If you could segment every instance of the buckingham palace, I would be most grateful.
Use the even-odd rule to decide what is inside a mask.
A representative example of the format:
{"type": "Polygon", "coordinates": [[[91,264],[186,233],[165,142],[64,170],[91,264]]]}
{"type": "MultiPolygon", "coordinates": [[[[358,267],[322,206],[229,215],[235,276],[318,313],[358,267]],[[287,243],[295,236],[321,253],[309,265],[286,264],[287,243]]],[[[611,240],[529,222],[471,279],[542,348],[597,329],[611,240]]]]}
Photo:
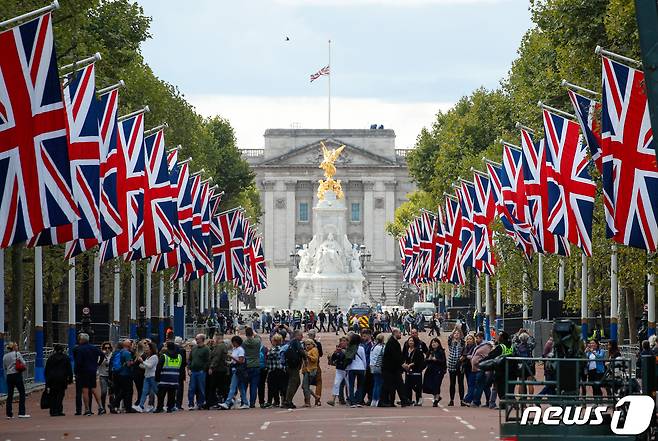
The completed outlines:
{"type": "Polygon", "coordinates": [[[345,147],[336,164],[336,179],[341,180],[347,211],[347,235],[350,242],[363,247],[370,256],[364,267],[366,279],[366,296],[375,301],[380,301],[383,290],[388,304],[394,300],[402,279],[398,247],[395,240],[385,232],[385,224],[393,220],[395,209],[406,200],[406,195],[416,188],[410,179],[405,158],[406,150],[396,149],[394,130],[373,127],[368,129],[267,129],[264,135],[264,149],[241,150],[255,173],[260,192],[263,214],[259,228],[262,233],[270,286],[257,296],[258,306],[288,308],[295,269],[294,256],[296,247],[309,242],[313,235],[313,208],[316,204],[318,180],[322,178],[322,171],[318,166],[322,160],[321,141],[328,148],[345,147]]]}

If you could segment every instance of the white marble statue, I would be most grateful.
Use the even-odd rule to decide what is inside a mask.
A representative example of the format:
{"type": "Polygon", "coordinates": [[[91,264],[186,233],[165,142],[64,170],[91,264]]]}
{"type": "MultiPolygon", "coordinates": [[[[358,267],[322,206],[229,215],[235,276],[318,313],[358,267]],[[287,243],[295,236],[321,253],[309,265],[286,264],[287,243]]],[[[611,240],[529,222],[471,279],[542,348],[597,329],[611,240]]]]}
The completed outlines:
{"type": "Polygon", "coordinates": [[[344,260],[342,251],[340,246],[334,237],[333,233],[329,233],[326,240],[321,244],[317,252],[316,260],[315,273],[319,274],[326,273],[344,273],[344,260]]]}

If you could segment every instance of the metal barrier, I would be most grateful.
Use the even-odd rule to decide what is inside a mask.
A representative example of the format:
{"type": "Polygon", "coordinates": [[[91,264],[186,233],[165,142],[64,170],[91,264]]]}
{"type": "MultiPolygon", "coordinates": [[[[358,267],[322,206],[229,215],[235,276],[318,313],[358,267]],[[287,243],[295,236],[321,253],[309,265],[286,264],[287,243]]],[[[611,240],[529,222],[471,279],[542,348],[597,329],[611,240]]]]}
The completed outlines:
{"type": "Polygon", "coordinates": [[[621,357],[630,361],[629,371],[633,377],[636,373],[637,362],[638,356],[638,345],[618,345],[621,355],[621,357]]]}

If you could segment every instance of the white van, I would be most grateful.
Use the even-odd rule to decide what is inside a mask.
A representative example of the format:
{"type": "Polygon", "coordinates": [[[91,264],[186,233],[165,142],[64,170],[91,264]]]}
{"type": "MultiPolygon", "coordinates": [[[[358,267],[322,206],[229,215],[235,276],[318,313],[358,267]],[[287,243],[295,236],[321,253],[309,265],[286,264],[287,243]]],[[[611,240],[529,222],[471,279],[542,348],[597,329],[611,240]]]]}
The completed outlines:
{"type": "Polygon", "coordinates": [[[430,321],[437,310],[436,305],[432,302],[415,302],[412,308],[415,314],[421,313],[424,317],[426,321],[430,321]]]}

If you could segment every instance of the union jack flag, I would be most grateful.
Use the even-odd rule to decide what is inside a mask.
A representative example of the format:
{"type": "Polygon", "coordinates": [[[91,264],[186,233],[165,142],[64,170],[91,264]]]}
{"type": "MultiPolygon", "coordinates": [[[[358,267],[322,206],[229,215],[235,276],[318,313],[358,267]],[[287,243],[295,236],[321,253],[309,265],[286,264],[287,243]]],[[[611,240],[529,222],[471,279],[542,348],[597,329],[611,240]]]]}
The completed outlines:
{"type": "Polygon", "coordinates": [[[169,162],[175,160],[176,156],[168,156],[168,162],[170,169],[170,173],[172,188],[177,196],[176,203],[178,220],[174,234],[176,245],[172,251],[154,256],[151,264],[154,271],[158,271],[184,264],[191,264],[194,260],[191,243],[192,231],[192,206],[191,195],[189,185],[189,166],[187,163],[179,164],[169,162]]]}
{"type": "Polygon", "coordinates": [[[439,280],[442,276],[443,264],[443,249],[445,240],[440,209],[439,209],[436,215],[426,211],[422,213],[422,221],[425,230],[427,230],[429,237],[427,243],[421,241],[421,248],[427,254],[424,261],[422,273],[427,281],[439,280]]]}
{"type": "Polygon", "coordinates": [[[465,280],[464,268],[460,261],[461,240],[460,236],[461,230],[462,216],[457,198],[447,197],[445,203],[446,209],[446,223],[444,252],[445,258],[445,269],[444,281],[450,283],[462,285],[465,280]]]}
{"type": "Polygon", "coordinates": [[[401,256],[401,260],[403,273],[403,280],[409,283],[411,279],[411,274],[412,262],[411,262],[413,255],[411,237],[411,224],[406,230],[404,236],[399,239],[399,243],[401,256]]]}
{"type": "Polygon", "coordinates": [[[602,173],[602,156],[600,128],[595,117],[595,112],[601,108],[600,104],[594,100],[577,93],[569,89],[568,93],[581,129],[588,147],[590,151],[590,155],[600,173],[602,173]]]}
{"type": "Polygon", "coordinates": [[[0,248],[5,248],[30,238],[47,228],[70,224],[79,218],[79,212],[73,195],[67,141],[67,118],[59,83],[50,12],[35,19],[0,33],[0,180],[4,189],[0,198],[0,248]]]}
{"type": "Polygon", "coordinates": [[[143,211],[144,189],[146,184],[144,147],[143,143],[144,123],[144,115],[142,113],[119,122],[118,138],[117,179],[117,204],[122,222],[122,232],[101,244],[101,262],[106,262],[111,259],[128,253],[131,249],[140,221],[143,217],[143,211]]]}
{"type": "Polygon", "coordinates": [[[476,198],[474,186],[468,182],[462,181],[461,186],[456,189],[458,199],[461,212],[461,265],[465,268],[471,267],[475,268],[475,236],[473,218],[475,207],[476,198]]]}
{"type": "Polygon", "coordinates": [[[419,220],[419,262],[418,281],[425,282],[432,280],[433,272],[432,258],[435,251],[435,247],[433,235],[433,222],[434,220],[430,213],[423,211],[419,220]]]}
{"type": "Polygon", "coordinates": [[[490,226],[494,219],[496,213],[496,209],[493,195],[492,194],[490,178],[479,173],[474,173],[474,182],[476,201],[475,199],[473,218],[475,238],[475,265],[477,270],[482,273],[493,275],[496,262],[493,252],[493,231],[490,226]]]}
{"type": "Polygon", "coordinates": [[[262,238],[258,236],[252,241],[253,258],[250,257],[251,271],[254,283],[258,290],[262,290],[268,287],[267,271],[263,248],[262,245],[262,238]]]}
{"type": "MultiPolygon", "coordinates": [[[[99,108],[100,141],[100,193],[99,208],[101,241],[109,240],[122,232],[122,221],[117,200],[118,196],[123,190],[117,178],[117,166],[120,159],[117,136],[118,136],[117,114],[118,110],[118,88],[100,96],[99,108]]],[[[99,240],[95,238],[78,239],[67,244],[65,256],[68,259],[98,244],[99,240]]]]}
{"type": "Polygon", "coordinates": [[[142,216],[131,247],[134,251],[128,256],[129,260],[137,260],[142,259],[171,251],[174,240],[174,231],[178,228],[176,211],[175,190],[172,186],[167,164],[164,137],[164,132],[162,128],[144,139],[144,147],[147,183],[144,189],[144,207],[142,216]]]}
{"type": "Polygon", "coordinates": [[[609,193],[613,209],[613,224],[608,226],[614,240],[619,243],[655,252],[658,244],[658,226],[657,222],[658,198],[658,168],[656,164],[655,147],[650,120],[643,72],[603,57],[602,141],[603,161],[603,190],[609,193]]]}
{"type": "Polygon", "coordinates": [[[315,73],[310,75],[310,82],[312,82],[317,79],[324,75],[330,75],[330,66],[325,66],[315,73]]]}
{"type": "Polygon", "coordinates": [[[548,200],[549,206],[548,229],[553,233],[566,238],[569,242],[580,247],[587,256],[591,256],[592,248],[591,240],[594,204],[596,185],[593,181],[589,172],[590,159],[588,158],[586,146],[581,141],[578,123],[566,119],[544,109],[543,115],[546,138],[546,160],[548,171],[548,200]]]}
{"type": "Polygon", "coordinates": [[[511,216],[510,220],[513,222],[517,244],[528,258],[532,257],[532,253],[537,251],[538,247],[537,240],[534,233],[530,219],[530,213],[525,188],[525,184],[522,166],[522,151],[508,145],[504,145],[503,154],[502,172],[500,176],[501,182],[501,194],[502,202],[511,216]]]}
{"type": "Polygon", "coordinates": [[[234,280],[238,281],[242,279],[244,275],[244,245],[245,237],[243,229],[243,218],[242,214],[238,209],[221,214],[211,221],[211,233],[213,238],[212,253],[214,261],[215,275],[215,283],[224,282],[234,280]]]}
{"type": "Polygon", "coordinates": [[[100,240],[100,229],[99,203],[100,191],[100,178],[99,174],[100,158],[100,144],[98,114],[98,102],[95,96],[95,74],[94,63],[71,74],[68,78],[68,83],[64,90],[64,98],[67,116],[67,121],[69,148],[70,172],[72,183],[73,195],[80,214],[80,219],[70,224],[45,229],[29,241],[29,246],[39,246],[60,244],[72,241],[76,238],[100,240]]]}
{"type": "Polygon", "coordinates": [[[521,132],[522,148],[523,153],[522,160],[524,184],[537,247],[537,251],[546,254],[555,254],[566,256],[570,254],[569,246],[563,235],[556,235],[550,230],[549,215],[549,210],[551,206],[549,202],[549,190],[545,143],[543,139],[536,143],[534,142],[531,134],[523,128],[521,132]]]}
{"type": "Polygon", "coordinates": [[[507,235],[513,238],[518,244],[517,237],[517,233],[512,216],[504,202],[502,194],[502,183],[501,176],[503,175],[502,166],[488,162],[486,164],[491,186],[492,194],[496,208],[496,213],[501,220],[507,235]]]}

